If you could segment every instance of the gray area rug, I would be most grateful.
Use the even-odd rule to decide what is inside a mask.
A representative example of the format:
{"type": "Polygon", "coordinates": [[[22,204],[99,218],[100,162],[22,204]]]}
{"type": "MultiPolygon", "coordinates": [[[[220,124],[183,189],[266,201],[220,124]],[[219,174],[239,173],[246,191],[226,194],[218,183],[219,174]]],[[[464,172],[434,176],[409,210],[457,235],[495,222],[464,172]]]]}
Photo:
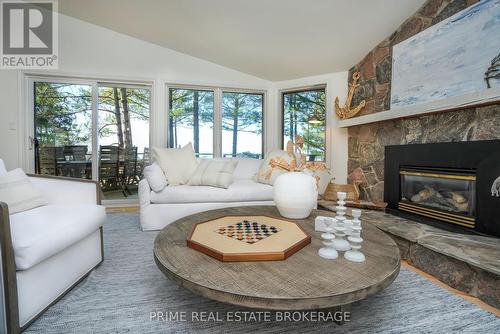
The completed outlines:
{"type": "Polygon", "coordinates": [[[111,214],[104,229],[105,261],[82,282],[27,329],[25,333],[189,333],[197,332],[210,333],[248,333],[252,332],[271,333],[282,333],[286,332],[309,333],[333,332],[338,333],[448,333],[452,332],[475,333],[500,333],[500,318],[455,295],[414,273],[403,268],[394,283],[381,293],[353,305],[351,321],[341,326],[331,322],[289,321],[272,322],[260,321],[237,322],[217,321],[191,321],[192,311],[201,316],[204,311],[207,318],[211,311],[222,319],[230,312],[249,310],[202,298],[169,281],[157,268],[152,255],[153,242],[157,232],[140,232],[138,214],[111,214]],[[186,312],[186,321],[171,319],[167,321],[150,320],[150,312],[186,312]]]}

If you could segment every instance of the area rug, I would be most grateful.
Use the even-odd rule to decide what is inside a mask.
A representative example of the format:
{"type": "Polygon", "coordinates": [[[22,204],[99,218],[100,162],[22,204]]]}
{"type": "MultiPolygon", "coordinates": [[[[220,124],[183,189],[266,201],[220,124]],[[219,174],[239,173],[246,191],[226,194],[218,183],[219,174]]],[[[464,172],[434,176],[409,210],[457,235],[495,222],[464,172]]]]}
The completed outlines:
{"type": "Polygon", "coordinates": [[[104,228],[105,261],[74,289],[56,304],[48,309],[42,316],[27,329],[24,333],[191,333],[195,332],[210,333],[253,333],[320,333],[324,332],[347,333],[446,333],[454,332],[471,333],[500,333],[500,318],[455,295],[415,273],[403,268],[393,284],[377,295],[353,304],[351,319],[343,325],[338,325],[327,319],[281,319],[269,322],[264,319],[247,318],[248,321],[240,321],[234,316],[240,312],[240,320],[248,310],[202,298],[169,281],[157,268],[153,260],[152,247],[157,232],[140,232],[138,214],[110,214],[104,228]],[[150,319],[160,312],[165,316],[159,319],[150,319]],[[229,314],[233,316],[232,321],[224,321],[229,314]]]}

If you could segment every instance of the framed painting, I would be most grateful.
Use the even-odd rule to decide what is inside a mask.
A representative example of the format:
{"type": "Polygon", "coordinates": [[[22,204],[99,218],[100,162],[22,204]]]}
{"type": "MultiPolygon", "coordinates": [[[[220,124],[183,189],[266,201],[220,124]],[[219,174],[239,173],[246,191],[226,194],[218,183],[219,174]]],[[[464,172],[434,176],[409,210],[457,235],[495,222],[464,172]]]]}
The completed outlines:
{"type": "Polygon", "coordinates": [[[458,103],[466,104],[484,99],[500,98],[500,0],[483,0],[469,7],[441,22],[394,46],[393,53],[391,96],[391,109],[396,109],[423,104],[427,105],[431,108],[458,103]]]}

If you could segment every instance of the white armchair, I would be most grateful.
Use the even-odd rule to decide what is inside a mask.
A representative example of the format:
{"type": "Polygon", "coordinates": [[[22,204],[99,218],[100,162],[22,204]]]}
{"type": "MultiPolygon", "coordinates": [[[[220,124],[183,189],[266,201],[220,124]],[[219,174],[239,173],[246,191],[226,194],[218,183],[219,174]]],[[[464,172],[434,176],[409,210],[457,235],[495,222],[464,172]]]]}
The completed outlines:
{"type": "MultiPolygon", "coordinates": [[[[30,210],[9,215],[7,205],[0,202],[0,248],[2,257],[3,291],[5,302],[6,322],[9,333],[16,333],[30,325],[38,316],[70,290],[103,261],[102,226],[106,218],[105,208],[100,206],[99,185],[93,181],[34,175],[29,175],[33,185],[43,192],[49,204],[30,210]]],[[[2,160],[0,160],[0,175],[6,172],[2,160]]]]}

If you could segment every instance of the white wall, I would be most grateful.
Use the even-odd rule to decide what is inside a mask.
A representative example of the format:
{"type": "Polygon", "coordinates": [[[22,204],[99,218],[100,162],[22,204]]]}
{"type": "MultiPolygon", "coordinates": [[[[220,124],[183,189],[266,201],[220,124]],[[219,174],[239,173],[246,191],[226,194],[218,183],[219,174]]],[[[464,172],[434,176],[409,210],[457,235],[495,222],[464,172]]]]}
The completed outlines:
{"type": "MultiPolygon", "coordinates": [[[[29,72],[50,75],[58,75],[119,80],[137,80],[154,82],[155,89],[154,94],[152,117],[152,145],[164,145],[166,140],[166,112],[165,83],[182,83],[268,90],[273,87],[271,82],[171,50],[60,14],[59,19],[59,69],[42,72],[29,72]]],[[[26,166],[20,153],[28,142],[23,133],[23,122],[20,116],[24,108],[20,95],[24,84],[23,72],[10,70],[0,70],[0,158],[4,159],[9,169],[26,166]]]]}
{"type": "Polygon", "coordinates": [[[8,169],[14,168],[19,166],[18,159],[18,154],[19,148],[18,144],[17,121],[18,115],[20,111],[18,108],[19,93],[18,82],[18,75],[17,71],[0,70],[0,158],[4,160],[8,169]]]}
{"type": "Polygon", "coordinates": [[[347,162],[348,156],[347,133],[347,129],[338,127],[338,119],[335,114],[333,103],[334,99],[338,96],[342,104],[347,95],[347,84],[348,72],[339,72],[315,76],[292,80],[276,82],[274,84],[275,97],[273,102],[276,111],[273,115],[273,121],[275,125],[271,128],[278,132],[271,134],[274,140],[272,143],[273,147],[279,148],[281,137],[281,120],[280,91],[284,90],[321,84],[326,84],[326,104],[327,120],[326,128],[327,154],[327,163],[330,167],[336,183],[347,183],[347,162]]]}
{"type": "MultiPolygon", "coordinates": [[[[166,145],[166,109],[167,105],[165,84],[170,83],[229,87],[267,90],[267,96],[265,127],[266,131],[265,140],[267,151],[279,147],[280,143],[281,112],[278,99],[279,90],[322,83],[327,83],[327,107],[328,113],[327,138],[332,144],[328,156],[333,158],[329,162],[337,182],[345,182],[347,175],[347,130],[338,128],[333,112],[332,100],[338,95],[343,102],[347,91],[347,72],[335,73],[289,81],[271,82],[171,50],[60,14],[59,19],[59,67],[58,71],[32,72],[47,75],[83,77],[94,79],[133,80],[153,82],[155,88],[151,119],[152,127],[152,145],[166,145]]],[[[24,72],[9,70],[0,70],[0,158],[4,159],[8,168],[26,167],[25,158],[20,152],[26,152],[28,141],[25,133],[23,116],[25,112],[23,92],[25,88],[24,72]]]]}

